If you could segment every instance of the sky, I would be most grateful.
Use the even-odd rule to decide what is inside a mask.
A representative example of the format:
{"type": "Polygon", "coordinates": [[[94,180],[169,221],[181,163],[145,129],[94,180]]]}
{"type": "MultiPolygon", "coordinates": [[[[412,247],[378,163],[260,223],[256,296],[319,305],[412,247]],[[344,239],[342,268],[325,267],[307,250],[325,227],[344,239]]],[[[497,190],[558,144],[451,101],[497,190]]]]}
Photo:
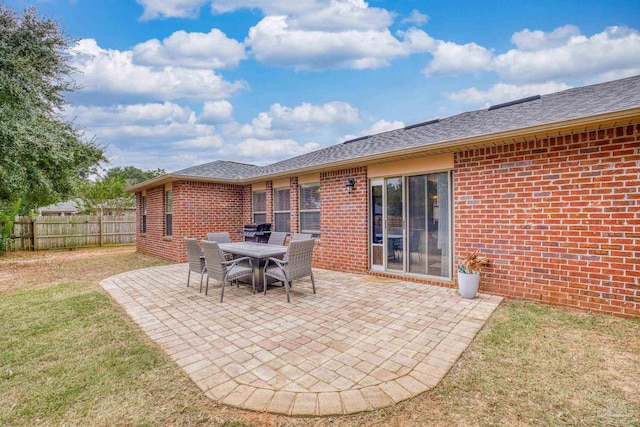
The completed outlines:
{"type": "Polygon", "coordinates": [[[66,94],[67,105],[62,115],[84,131],[84,135],[104,147],[109,167],[134,166],[144,170],[161,168],[169,172],[219,159],[263,165],[356,138],[521,98],[640,74],[640,17],[638,0],[441,1],[321,0],[0,0],[15,11],[34,5],[42,16],[54,18],[74,41],[69,60],[76,70],[72,77],[81,90],[66,94]]]}

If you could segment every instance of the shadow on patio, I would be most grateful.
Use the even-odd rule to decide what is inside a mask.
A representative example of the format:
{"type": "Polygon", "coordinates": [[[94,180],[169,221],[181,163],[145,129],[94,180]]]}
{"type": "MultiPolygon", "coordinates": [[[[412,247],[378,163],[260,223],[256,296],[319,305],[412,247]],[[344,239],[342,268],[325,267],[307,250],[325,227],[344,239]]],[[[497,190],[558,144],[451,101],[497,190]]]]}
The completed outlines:
{"type": "Polygon", "coordinates": [[[291,303],[287,305],[283,287],[270,289],[267,294],[251,294],[250,286],[226,286],[224,303],[219,303],[220,285],[211,281],[208,296],[198,292],[199,280],[192,279],[192,287],[186,288],[187,268],[185,263],[132,271],[105,279],[101,285],[127,312],[153,340],[157,342],[210,398],[225,404],[246,409],[291,415],[331,415],[355,413],[389,406],[431,389],[441,380],[468,345],[500,302],[502,297],[484,295],[472,300],[462,299],[453,289],[399,281],[376,283],[366,276],[315,269],[317,295],[312,294],[310,279],[295,282],[291,292],[291,303]]]}

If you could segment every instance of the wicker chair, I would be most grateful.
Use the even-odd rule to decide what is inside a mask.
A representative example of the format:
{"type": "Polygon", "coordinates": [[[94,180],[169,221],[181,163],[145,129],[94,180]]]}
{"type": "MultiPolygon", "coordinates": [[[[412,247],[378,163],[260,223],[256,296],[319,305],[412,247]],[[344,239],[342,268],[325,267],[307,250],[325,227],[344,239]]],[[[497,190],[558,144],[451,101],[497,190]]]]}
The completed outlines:
{"type": "Polygon", "coordinates": [[[189,287],[190,281],[190,274],[192,271],[201,274],[200,288],[199,291],[201,291],[203,279],[203,277],[206,272],[206,266],[202,251],[196,239],[194,238],[184,238],[184,240],[187,252],[189,270],[188,275],[187,283],[187,287],[189,287]]]}
{"type": "Polygon", "coordinates": [[[222,286],[220,302],[223,302],[224,292],[226,282],[228,282],[249,276],[252,278],[252,290],[255,295],[255,280],[253,274],[255,269],[238,265],[239,262],[250,260],[249,256],[226,261],[224,253],[219,248],[218,243],[210,241],[204,240],[201,243],[206,262],[207,274],[205,293],[206,296],[208,293],[209,278],[211,277],[218,281],[222,282],[222,286]]]}
{"type": "Polygon", "coordinates": [[[267,276],[271,277],[283,282],[285,287],[287,302],[290,302],[289,290],[291,286],[291,281],[310,276],[311,278],[313,293],[316,293],[314,278],[311,265],[312,265],[313,248],[315,243],[315,239],[308,239],[306,240],[292,241],[289,245],[286,253],[284,259],[272,258],[267,259],[264,269],[264,292],[266,295],[267,287],[267,276]]]}
{"type": "Polygon", "coordinates": [[[231,243],[232,241],[228,232],[219,232],[215,233],[207,233],[207,240],[212,241],[219,243],[231,243]]]}
{"type": "Polygon", "coordinates": [[[285,240],[287,236],[287,232],[272,232],[269,237],[268,244],[280,245],[284,245],[285,240]]]}
{"type": "MultiPolygon", "coordinates": [[[[213,241],[217,243],[231,243],[232,241],[228,232],[217,232],[215,233],[207,233],[207,240],[209,241],[213,241]]],[[[234,257],[234,255],[229,253],[225,253],[225,259],[228,260],[232,260],[234,257]]]]}
{"type": "Polygon", "coordinates": [[[296,233],[292,236],[291,241],[296,241],[312,239],[312,234],[300,233],[296,233]]]}

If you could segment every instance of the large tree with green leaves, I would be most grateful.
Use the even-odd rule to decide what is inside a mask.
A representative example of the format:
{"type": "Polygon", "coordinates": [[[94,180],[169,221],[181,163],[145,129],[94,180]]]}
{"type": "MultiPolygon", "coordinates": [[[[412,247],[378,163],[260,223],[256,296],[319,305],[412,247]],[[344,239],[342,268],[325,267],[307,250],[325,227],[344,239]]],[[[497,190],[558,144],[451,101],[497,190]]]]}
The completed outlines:
{"type": "Polygon", "coordinates": [[[149,171],[142,170],[133,166],[126,166],[124,167],[115,167],[108,170],[106,174],[106,178],[110,178],[118,176],[122,176],[128,186],[131,186],[167,173],[164,169],[147,170],[149,171]]]}
{"type": "Polygon", "coordinates": [[[125,167],[115,167],[107,170],[104,177],[92,181],[88,180],[80,184],[78,188],[78,195],[83,203],[83,212],[88,214],[101,215],[120,215],[128,210],[135,209],[135,195],[130,193],[125,193],[125,189],[136,184],[167,173],[162,169],[144,171],[133,166],[127,166],[125,167]]]}
{"type": "Polygon", "coordinates": [[[22,200],[21,212],[26,212],[34,208],[69,198],[79,182],[87,177],[104,158],[103,150],[93,141],[87,141],[80,130],[62,117],[61,110],[65,104],[64,93],[76,90],[71,75],[73,71],[68,53],[73,41],[67,37],[56,21],[38,15],[34,8],[26,9],[21,15],[0,4],[0,210],[13,206],[17,201],[22,200]]]}

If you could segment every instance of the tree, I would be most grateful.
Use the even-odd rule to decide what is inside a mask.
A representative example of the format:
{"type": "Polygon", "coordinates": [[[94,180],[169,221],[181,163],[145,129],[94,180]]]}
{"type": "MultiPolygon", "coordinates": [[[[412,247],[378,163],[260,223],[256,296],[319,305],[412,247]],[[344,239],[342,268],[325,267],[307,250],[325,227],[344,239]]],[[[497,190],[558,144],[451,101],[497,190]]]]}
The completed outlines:
{"type": "Polygon", "coordinates": [[[82,211],[88,214],[107,215],[122,215],[126,210],[135,209],[135,195],[123,192],[125,189],[136,184],[166,173],[163,169],[159,169],[148,171],[144,171],[133,166],[127,166],[125,167],[115,167],[108,170],[103,178],[93,181],[84,181],[78,188],[78,194],[83,203],[82,211]]]}
{"type": "Polygon", "coordinates": [[[133,166],[128,166],[124,167],[116,167],[112,168],[107,171],[106,176],[108,178],[119,176],[123,176],[127,185],[128,186],[132,186],[144,181],[154,178],[158,176],[166,174],[166,171],[163,169],[159,169],[144,171],[133,166]]]}
{"type": "Polygon", "coordinates": [[[86,181],[79,186],[79,195],[83,205],[82,208],[83,213],[97,215],[121,215],[127,210],[135,208],[135,195],[123,192],[128,186],[123,175],[118,175],[111,177],[106,177],[94,182],[86,181]]]}
{"type": "Polygon", "coordinates": [[[81,131],[61,117],[61,108],[66,104],[62,93],[76,90],[70,77],[73,71],[68,54],[72,42],[58,26],[56,21],[39,17],[34,8],[26,9],[20,16],[0,3],[0,208],[7,208],[22,200],[21,212],[69,198],[79,182],[87,177],[104,158],[103,150],[93,141],[85,141],[81,131]]]}

